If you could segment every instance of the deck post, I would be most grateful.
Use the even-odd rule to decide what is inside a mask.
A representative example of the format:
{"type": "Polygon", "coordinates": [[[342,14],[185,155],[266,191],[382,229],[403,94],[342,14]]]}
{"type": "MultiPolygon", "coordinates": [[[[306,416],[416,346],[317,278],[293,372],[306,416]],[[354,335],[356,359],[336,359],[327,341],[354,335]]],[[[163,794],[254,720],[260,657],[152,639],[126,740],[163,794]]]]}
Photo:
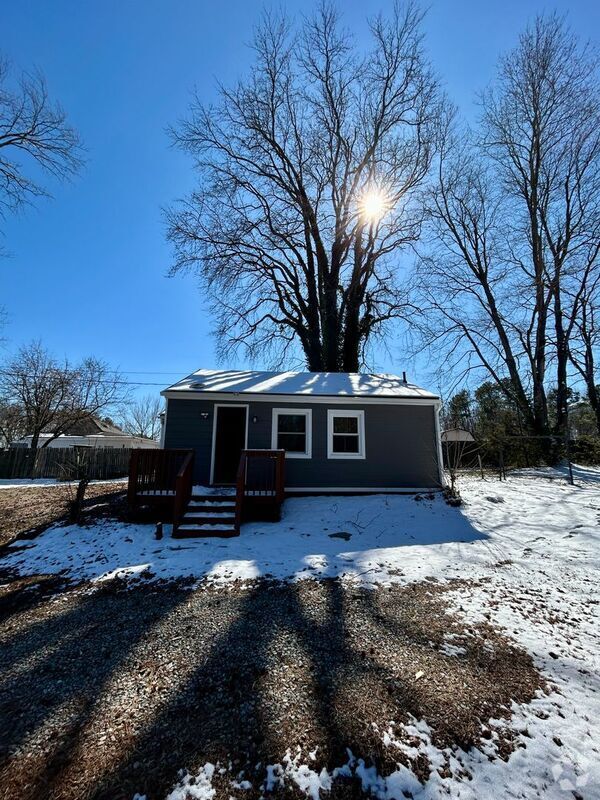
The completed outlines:
{"type": "Polygon", "coordinates": [[[282,503],[284,499],[284,471],[285,455],[284,451],[277,451],[276,456],[276,498],[278,503],[282,503]]]}
{"type": "Polygon", "coordinates": [[[136,500],[139,456],[140,450],[132,450],[130,458],[128,486],[128,502],[130,506],[134,505],[136,500]]]}

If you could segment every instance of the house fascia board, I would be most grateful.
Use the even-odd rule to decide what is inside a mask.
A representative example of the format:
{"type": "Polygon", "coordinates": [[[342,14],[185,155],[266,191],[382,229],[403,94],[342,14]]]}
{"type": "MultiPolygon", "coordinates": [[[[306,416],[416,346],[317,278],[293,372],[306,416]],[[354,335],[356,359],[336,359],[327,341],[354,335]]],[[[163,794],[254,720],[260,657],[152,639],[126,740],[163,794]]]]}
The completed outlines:
{"type": "Polygon", "coordinates": [[[309,404],[316,403],[320,404],[359,405],[365,404],[372,405],[411,405],[440,406],[441,402],[438,397],[428,397],[424,398],[412,397],[328,395],[291,395],[271,393],[219,392],[202,392],[191,390],[163,390],[160,395],[168,399],[206,400],[210,401],[253,402],[309,404]]]}

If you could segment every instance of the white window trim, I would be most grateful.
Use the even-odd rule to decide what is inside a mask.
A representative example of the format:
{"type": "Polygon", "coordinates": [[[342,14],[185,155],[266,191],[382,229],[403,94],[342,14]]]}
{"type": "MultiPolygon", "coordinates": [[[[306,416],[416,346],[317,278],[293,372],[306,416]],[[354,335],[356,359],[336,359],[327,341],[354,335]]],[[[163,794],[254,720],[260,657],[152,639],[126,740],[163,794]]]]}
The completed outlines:
{"type": "Polygon", "coordinates": [[[281,415],[296,415],[303,414],[306,418],[306,451],[303,453],[286,452],[285,457],[291,459],[312,459],[312,410],[308,409],[291,407],[287,408],[281,408],[273,408],[272,413],[272,428],[271,445],[272,449],[278,449],[278,417],[281,415]]]}
{"type": "Polygon", "coordinates": [[[366,458],[365,430],[364,419],[364,410],[327,409],[327,443],[328,459],[353,460],[362,459],[366,458]],[[337,417],[355,417],[358,421],[358,429],[359,453],[335,453],[333,450],[333,420],[337,417]]]}

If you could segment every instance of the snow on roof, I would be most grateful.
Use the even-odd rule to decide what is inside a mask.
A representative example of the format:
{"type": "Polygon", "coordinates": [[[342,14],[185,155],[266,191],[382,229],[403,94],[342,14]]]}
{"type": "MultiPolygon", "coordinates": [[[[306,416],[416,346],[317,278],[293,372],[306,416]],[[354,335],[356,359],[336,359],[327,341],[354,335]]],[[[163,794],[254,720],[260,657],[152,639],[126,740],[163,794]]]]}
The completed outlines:
{"type": "Polygon", "coordinates": [[[437,399],[437,395],[431,393],[392,374],[331,373],[325,372],[316,373],[215,370],[200,369],[166,389],[165,392],[181,392],[216,393],[319,396],[380,397],[424,399],[437,399]]]}

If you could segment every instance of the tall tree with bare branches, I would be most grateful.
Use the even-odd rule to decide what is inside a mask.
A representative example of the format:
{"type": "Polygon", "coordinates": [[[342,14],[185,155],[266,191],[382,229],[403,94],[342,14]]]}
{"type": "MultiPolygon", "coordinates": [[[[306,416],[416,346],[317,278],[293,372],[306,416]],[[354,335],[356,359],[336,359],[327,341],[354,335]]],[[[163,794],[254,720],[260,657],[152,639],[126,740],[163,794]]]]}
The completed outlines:
{"type": "Polygon", "coordinates": [[[423,333],[457,374],[460,363],[466,371],[483,368],[519,408],[531,432],[537,435],[564,434],[567,422],[569,344],[577,333],[583,300],[600,267],[600,99],[597,57],[590,47],[579,42],[562,19],[554,15],[538,17],[522,35],[516,48],[501,60],[497,79],[483,95],[481,128],[463,136],[449,122],[439,161],[439,184],[430,195],[428,212],[430,245],[419,267],[423,333]],[[547,391],[556,387],[555,425],[550,431],[547,391]]]}
{"type": "Polygon", "coordinates": [[[219,103],[208,107],[196,96],[188,119],[172,132],[174,143],[193,158],[198,177],[198,188],[183,202],[167,212],[168,236],[176,254],[172,272],[190,269],[198,274],[212,301],[221,354],[242,345],[250,356],[284,360],[297,345],[309,370],[356,371],[364,361],[367,345],[404,311],[407,298],[398,277],[399,253],[418,238],[423,217],[419,194],[431,165],[439,106],[438,86],[423,51],[421,30],[422,14],[413,2],[396,6],[389,18],[377,17],[369,23],[373,46],[367,54],[359,53],[334,8],[326,3],[295,29],[284,16],[266,15],[254,34],[255,63],[248,77],[232,88],[221,87],[219,103]]]}
{"type": "Polygon", "coordinates": [[[45,79],[39,71],[24,73],[13,79],[8,62],[0,58],[0,218],[40,196],[48,196],[49,190],[39,181],[44,173],[60,180],[73,176],[80,169],[82,162],[82,149],[80,139],[74,128],[68,123],[66,114],[59,104],[50,99],[45,79]]]}

